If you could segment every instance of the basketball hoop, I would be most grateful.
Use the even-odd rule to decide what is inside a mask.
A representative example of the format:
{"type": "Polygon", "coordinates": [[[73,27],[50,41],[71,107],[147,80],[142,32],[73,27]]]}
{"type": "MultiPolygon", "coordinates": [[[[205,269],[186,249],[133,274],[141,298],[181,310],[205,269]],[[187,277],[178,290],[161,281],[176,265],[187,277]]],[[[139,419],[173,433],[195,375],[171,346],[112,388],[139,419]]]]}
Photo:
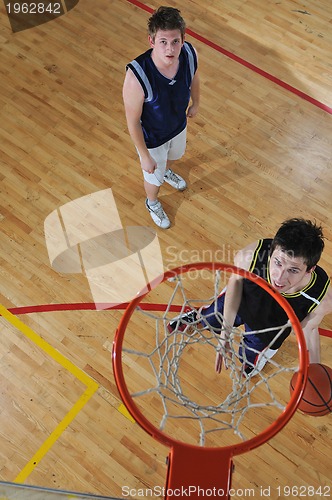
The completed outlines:
{"type": "MultiPolygon", "coordinates": [[[[308,357],[305,339],[299,322],[289,303],[264,280],[256,275],[231,265],[218,263],[198,263],[179,267],[167,272],[150,284],[149,291],[136,297],[128,306],[118,326],[113,345],[113,366],[116,383],[122,399],[130,414],[144,430],[159,442],[170,448],[165,491],[165,500],[182,491],[192,498],[204,495],[229,498],[233,457],[259,447],[278,433],[292,417],[300,401],[307,378],[308,357]],[[221,345],[219,333],[197,320],[190,324],[177,328],[170,333],[166,325],[174,318],[174,310],[182,316],[189,310],[204,307],[217,299],[232,273],[254,282],[273,298],[286,313],[288,321],[283,325],[273,325],[272,331],[278,330],[280,335],[288,328],[292,328],[297,340],[297,352],[299,361],[269,359],[263,372],[254,377],[244,376],[242,368],[243,360],[238,353],[246,333],[239,328],[233,328],[226,347],[221,345]],[[214,357],[208,353],[213,349],[226,357],[229,369],[218,376],[214,370],[214,357]],[[289,379],[298,371],[297,381],[289,401],[289,379]],[[202,373],[199,369],[211,356],[211,371],[205,367],[202,373]],[[164,303],[157,307],[155,302],[164,299],[164,303]],[[284,392],[280,393],[280,387],[284,387],[284,392]],[[123,340],[127,331],[125,346],[123,340]]],[[[250,333],[266,333],[267,329],[250,333]]]]}

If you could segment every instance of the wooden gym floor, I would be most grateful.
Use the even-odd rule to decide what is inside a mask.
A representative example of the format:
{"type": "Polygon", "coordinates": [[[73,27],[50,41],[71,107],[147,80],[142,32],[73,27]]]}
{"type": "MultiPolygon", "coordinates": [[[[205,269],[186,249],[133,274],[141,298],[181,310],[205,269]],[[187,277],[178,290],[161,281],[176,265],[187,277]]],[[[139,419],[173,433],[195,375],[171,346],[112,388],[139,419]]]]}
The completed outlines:
{"type": "MultiPolygon", "coordinates": [[[[111,188],[123,227],[153,225],[145,208],[141,174],[134,149],[127,132],[122,101],[122,85],[126,63],[147,48],[146,24],[150,9],[160,5],[121,0],[79,1],[76,7],[49,23],[14,33],[2,4],[0,28],[0,145],[1,155],[0,182],[1,332],[0,480],[122,497],[124,485],[137,491],[164,485],[166,449],[154,441],[126,416],[115,386],[111,364],[111,347],[121,310],[98,311],[88,309],[93,300],[86,277],[77,272],[59,272],[51,267],[45,240],[44,220],[55,210],[73,200],[111,188]]],[[[167,4],[180,8],[189,28],[187,39],[194,44],[199,55],[201,82],[201,106],[199,115],[189,123],[187,153],[178,166],[190,187],[183,193],[174,192],[168,185],[162,188],[161,199],[174,225],[167,231],[157,230],[165,269],[194,261],[215,259],[231,263],[235,251],[257,238],[272,236],[284,218],[299,216],[318,220],[325,229],[326,245],[321,265],[332,274],[331,192],[332,100],[332,3],[328,0],[307,1],[285,0],[240,0],[200,2],[186,0],[167,4]]],[[[281,433],[259,449],[235,459],[234,488],[252,489],[258,498],[263,487],[272,499],[289,497],[287,487],[297,487],[307,494],[309,486],[331,492],[331,417],[312,418],[298,413],[281,433]]],[[[331,337],[322,334],[322,362],[331,366],[331,337]]],[[[332,316],[321,325],[326,330],[332,329],[332,316]]]]}

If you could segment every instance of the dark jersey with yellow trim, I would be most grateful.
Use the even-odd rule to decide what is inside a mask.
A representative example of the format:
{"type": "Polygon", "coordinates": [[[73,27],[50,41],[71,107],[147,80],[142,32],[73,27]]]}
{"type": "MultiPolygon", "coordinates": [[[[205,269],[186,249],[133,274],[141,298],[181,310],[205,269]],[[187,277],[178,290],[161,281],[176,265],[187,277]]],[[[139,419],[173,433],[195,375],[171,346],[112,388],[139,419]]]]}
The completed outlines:
{"type": "MultiPolygon", "coordinates": [[[[259,330],[267,328],[278,327],[284,325],[287,321],[287,314],[274,298],[270,295],[258,285],[249,280],[245,279],[243,283],[243,294],[239,309],[239,314],[244,323],[252,330],[259,330]]],[[[321,267],[317,266],[311,274],[311,278],[308,284],[301,290],[293,294],[281,293],[292,307],[300,322],[317,307],[324,297],[327,292],[330,283],[330,279],[324,270],[321,267]]],[[[261,239],[258,243],[253,256],[249,270],[269,282],[269,258],[272,239],[261,239]]],[[[275,349],[279,348],[283,341],[289,334],[291,329],[287,328],[271,347],[275,349]]],[[[267,342],[271,341],[279,330],[260,334],[267,342]]]]}

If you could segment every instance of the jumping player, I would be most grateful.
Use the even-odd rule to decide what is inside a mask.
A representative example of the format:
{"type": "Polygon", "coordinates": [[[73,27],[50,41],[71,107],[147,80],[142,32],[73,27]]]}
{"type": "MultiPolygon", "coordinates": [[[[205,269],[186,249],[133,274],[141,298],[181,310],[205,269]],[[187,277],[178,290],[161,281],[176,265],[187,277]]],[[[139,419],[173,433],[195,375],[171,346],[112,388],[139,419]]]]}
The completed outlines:
{"type": "MultiPolygon", "coordinates": [[[[318,328],[324,316],[332,312],[332,292],[328,275],[318,264],[324,247],[322,228],[311,221],[297,218],[284,221],[273,239],[261,239],[257,242],[250,244],[236,254],[234,261],[235,266],[249,271],[263,278],[282,294],[292,307],[301,324],[305,337],[309,354],[310,363],[320,363],[320,344],[318,328]]],[[[257,284],[234,273],[230,278],[225,292],[217,298],[217,311],[223,315],[223,321],[214,313],[215,303],[200,310],[200,317],[195,309],[181,317],[187,324],[201,318],[202,325],[210,325],[216,332],[221,334],[225,343],[227,343],[227,332],[231,327],[243,324],[247,332],[269,328],[286,324],[287,314],[274,299],[257,284]]],[[[255,375],[262,369],[268,359],[272,358],[292,330],[288,328],[273,341],[280,329],[260,334],[244,335],[245,350],[245,373],[255,375]]],[[[216,363],[216,370],[220,371],[222,364],[222,357],[218,353],[216,363]]],[[[171,331],[179,324],[175,319],[167,325],[171,331]]],[[[240,359],[244,359],[240,350],[240,359]]]]}

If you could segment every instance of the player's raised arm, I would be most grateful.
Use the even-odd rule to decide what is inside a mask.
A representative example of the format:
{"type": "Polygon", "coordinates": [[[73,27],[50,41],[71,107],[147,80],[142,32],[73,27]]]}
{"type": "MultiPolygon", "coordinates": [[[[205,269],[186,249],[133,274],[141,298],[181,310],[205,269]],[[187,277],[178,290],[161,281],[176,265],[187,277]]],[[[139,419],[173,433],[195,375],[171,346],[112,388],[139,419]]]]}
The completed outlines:
{"type": "MultiPolygon", "coordinates": [[[[224,311],[223,316],[224,320],[223,325],[223,329],[221,333],[221,338],[227,348],[227,338],[228,334],[227,332],[231,330],[234,324],[242,298],[243,284],[243,277],[237,274],[232,274],[227,285],[225,296],[224,311]]],[[[249,270],[253,255],[258,242],[254,242],[238,252],[234,259],[234,265],[245,270],[249,270]]],[[[221,354],[217,353],[215,365],[216,372],[220,373],[223,362],[221,354]]]]}

